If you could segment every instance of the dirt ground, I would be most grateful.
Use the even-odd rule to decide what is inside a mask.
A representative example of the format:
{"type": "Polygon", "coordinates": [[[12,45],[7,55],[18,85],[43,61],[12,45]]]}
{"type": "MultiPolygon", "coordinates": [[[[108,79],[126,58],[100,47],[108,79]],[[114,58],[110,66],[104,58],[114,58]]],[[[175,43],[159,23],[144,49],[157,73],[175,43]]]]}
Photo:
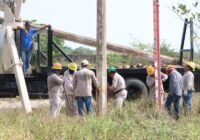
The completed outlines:
{"type": "MultiPolygon", "coordinates": [[[[0,98],[0,109],[13,109],[22,108],[22,102],[19,97],[15,98],[0,98]]],[[[31,107],[34,108],[39,108],[48,107],[49,105],[49,100],[47,99],[32,99],[34,100],[30,100],[31,104],[31,107]]],[[[64,105],[64,99],[62,102],[62,105],[64,105]]]]}

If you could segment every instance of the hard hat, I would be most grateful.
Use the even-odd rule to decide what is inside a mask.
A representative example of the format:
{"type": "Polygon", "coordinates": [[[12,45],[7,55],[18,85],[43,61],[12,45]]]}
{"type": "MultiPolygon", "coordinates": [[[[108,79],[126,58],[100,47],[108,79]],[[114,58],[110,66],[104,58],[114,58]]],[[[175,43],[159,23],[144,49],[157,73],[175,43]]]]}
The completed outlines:
{"type": "Polygon", "coordinates": [[[150,75],[154,74],[155,70],[154,67],[150,66],[148,66],[147,69],[147,74],[150,75]]]}
{"type": "Polygon", "coordinates": [[[68,69],[75,71],[77,70],[77,64],[75,63],[69,63],[68,65],[68,69]]]}
{"type": "Polygon", "coordinates": [[[89,65],[90,65],[88,61],[86,60],[82,60],[81,64],[84,66],[89,65]]]}
{"type": "Polygon", "coordinates": [[[193,71],[195,71],[195,63],[191,62],[187,62],[187,64],[185,64],[192,68],[193,71]]]}
{"type": "Polygon", "coordinates": [[[175,68],[175,66],[173,65],[169,65],[166,67],[166,71],[167,71],[171,68],[175,68]]]}
{"type": "Polygon", "coordinates": [[[109,73],[116,72],[117,71],[115,67],[109,67],[108,71],[109,73]]]}
{"type": "Polygon", "coordinates": [[[51,68],[57,70],[61,70],[62,69],[62,65],[61,64],[57,62],[56,64],[55,62],[51,68]]]}

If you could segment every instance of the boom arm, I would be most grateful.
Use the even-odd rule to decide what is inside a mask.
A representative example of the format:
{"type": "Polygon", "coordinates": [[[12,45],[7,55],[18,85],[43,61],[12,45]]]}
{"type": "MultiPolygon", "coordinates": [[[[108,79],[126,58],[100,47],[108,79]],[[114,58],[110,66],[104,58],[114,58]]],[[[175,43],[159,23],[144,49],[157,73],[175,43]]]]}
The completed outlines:
{"type": "Polygon", "coordinates": [[[22,3],[25,1],[23,0],[0,0],[0,11],[3,11],[4,13],[4,23],[12,23],[16,20],[20,20],[21,19],[20,16],[21,9],[22,3]]]}

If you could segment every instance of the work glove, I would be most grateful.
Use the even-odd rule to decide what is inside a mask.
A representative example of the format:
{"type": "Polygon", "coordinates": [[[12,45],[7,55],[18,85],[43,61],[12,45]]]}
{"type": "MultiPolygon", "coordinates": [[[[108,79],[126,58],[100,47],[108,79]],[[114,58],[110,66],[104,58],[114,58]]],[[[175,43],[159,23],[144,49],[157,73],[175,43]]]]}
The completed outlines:
{"type": "Polygon", "coordinates": [[[183,90],[183,95],[186,96],[187,94],[187,90],[183,90]]]}

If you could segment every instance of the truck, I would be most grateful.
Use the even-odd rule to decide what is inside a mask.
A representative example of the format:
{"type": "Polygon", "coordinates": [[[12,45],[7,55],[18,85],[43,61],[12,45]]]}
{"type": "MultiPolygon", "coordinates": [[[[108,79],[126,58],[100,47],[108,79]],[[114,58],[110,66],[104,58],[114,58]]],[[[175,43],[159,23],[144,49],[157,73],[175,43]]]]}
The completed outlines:
{"type": "MultiPolygon", "coordinates": [[[[37,55],[36,64],[30,75],[24,77],[22,73],[22,69],[20,65],[21,62],[17,53],[19,41],[19,35],[17,29],[12,28],[13,36],[14,41],[12,38],[8,39],[8,43],[10,41],[16,45],[10,47],[11,50],[7,49],[10,45],[5,45],[5,41],[2,39],[5,39],[5,29],[9,26],[11,19],[13,24],[12,27],[22,23],[17,23],[13,17],[8,19],[5,15],[2,21],[1,34],[0,59],[0,97],[13,97],[18,96],[21,91],[25,88],[27,88],[29,98],[48,98],[47,81],[47,75],[48,71],[51,67],[53,62],[53,50],[55,49],[61,53],[68,62],[74,62],[71,58],[63,52],[61,48],[56,44],[54,40],[54,36],[59,37],[66,40],[71,41],[78,43],[95,47],[96,45],[96,41],[95,39],[69,33],[53,29],[49,26],[47,33],[47,54],[41,51],[40,43],[41,45],[41,37],[38,33],[35,40],[37,43],[37,55]],[[40,65],[42,60],[46,60],[47,64],[44,66],[40,65]],[[15,57],[9,57],[10,54],[15,54],[15,57]],[[25,85],[20,81],[23,81],[23,77],[25,80],[25,85]],[[19,70],[14,70],[17,65],[19,70]],[[14,63],[15,59],[17,61],[14,63]]],[[[131,100],[137,99],[143,96],[148,96],[148,88],[146,84],[146,78],[147,74],[146,72],[146,68],[131,68],[129,69],[117,69],[118,73],[122,75],[125,80],[128,93],[128,99],[131,100]]],[[[109,43],[107,43],[107,48],[112,51],[119,52],[124,54],[133,55],[136,57],[141,57],[145,58],[151,62],[155,61],[154,60],[153,54],[145,52],[132,48],[120,45],[109,43]]],[[[7,15],[13,14],[16,19],[20,18],[19,17],[19,11],[21,6],[22,0],[6,0],[7,4],[5,1],[2,1],[3,5],[9,5],[7,10],[2,9],[4,12],[9,11],[7,15]],[[17,7],[12,2],[18,2],[21,4],[17,7]],[[8,9],[16,9],[12,11],[8,9]]],[[[182,59],[182,54],[180,59],[173,58],[166,56],[161,56],[161,62],[165,64],[178,64],[179,62],[184,63],[182,59]]],[[[198,69],[194,72],[195,78],[195,87],[196,91],[200,91],[200,74],[198,69]]],[[[185,50],[183,49],[185,32],[183,32],[180,54],[185,50]]],[[[164,87],[167,92],[168,89],[168,81],[164,82],[164,87]]],[[[192,45],[190,50],[191,54],[191,61],[193,57],[193,47],[192,45]]],[[[184,70],[181,67],[177,69],[183,74],[184,70]]],[[[63,67],[63,73],[68,67],[63,67]]],[[[165,73],[165,68],[160,69],[165,73]]],[[[108,77],[108,83],[110,80],[108,77]]],[[[184,28],[185,30],[185,23],[184,28]]]]}

